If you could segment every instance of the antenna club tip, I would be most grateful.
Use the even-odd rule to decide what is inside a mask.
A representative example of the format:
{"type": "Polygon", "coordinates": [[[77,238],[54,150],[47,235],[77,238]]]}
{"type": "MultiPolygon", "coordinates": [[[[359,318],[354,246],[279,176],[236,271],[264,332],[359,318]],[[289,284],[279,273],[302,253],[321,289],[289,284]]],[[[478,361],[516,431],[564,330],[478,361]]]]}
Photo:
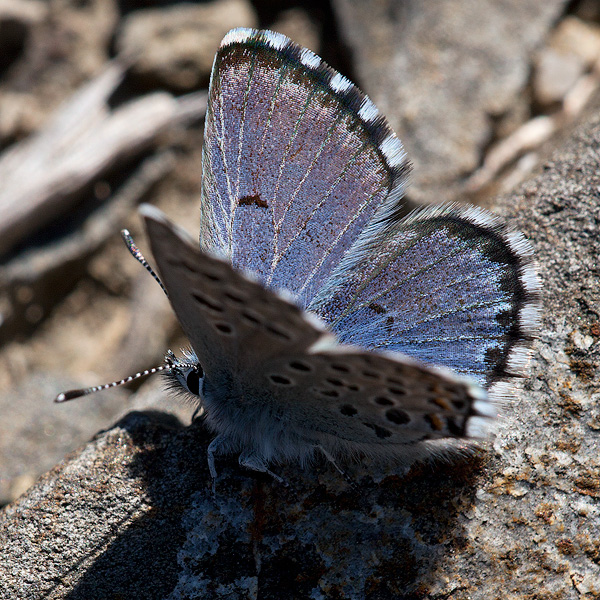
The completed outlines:
{"type": "Polygon", "coordinates": [[[72,390],[58,394],[54,399],[54,403],[62,403],[80,397],[84,394],[83,390],[79,389],[75,389],[77,390],[72,390]]]}

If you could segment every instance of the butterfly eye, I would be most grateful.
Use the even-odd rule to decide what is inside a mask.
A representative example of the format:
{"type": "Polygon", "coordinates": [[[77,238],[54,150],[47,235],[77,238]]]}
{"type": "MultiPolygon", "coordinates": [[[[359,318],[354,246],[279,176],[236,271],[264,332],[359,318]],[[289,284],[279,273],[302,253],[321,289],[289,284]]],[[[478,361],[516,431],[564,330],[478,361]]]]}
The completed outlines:
{"type": "Polygon", "coordinates": [[[165,359],[168,369],[167,375],[176,390],[180,386],[186,391],[194,395],[198,396],[202,395],[205,373],[195,353],[192,348],[182,349],[182,357],[176,357],[174,353],[169,350],[165,359]]]}
{"type": "Polygon", "coordinates": [[[185,375],[185,386],[189,392],[195,395],[200,395],[201,385],[203,381],[204,375],[202,368],[198,364],[198,366],[189,370],[185,375]]]}

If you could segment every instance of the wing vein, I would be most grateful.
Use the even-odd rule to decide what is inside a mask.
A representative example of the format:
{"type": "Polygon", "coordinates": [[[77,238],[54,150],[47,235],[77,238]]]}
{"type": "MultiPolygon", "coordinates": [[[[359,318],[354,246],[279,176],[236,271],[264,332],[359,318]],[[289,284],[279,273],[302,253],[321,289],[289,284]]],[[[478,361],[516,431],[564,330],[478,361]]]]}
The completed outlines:
{"type": "Polygon", "coordinates": [[[239,196],[241,172],[241,162],[243,142],[244,142],[246,116],[251,86],[256,63],[256,56],[252,55],[251,64],[250,62],[248,81],[244,93],[244,97],[242,114],[240,118],[240,130],[238,144],[237,169],[237,176],[236,197],[239,201],[239,196]]]}
{"type": "MultiPolygon", "coordinates": [[[[300,189],[314,168],[319,159],[322,154],[325,147],[331,138],[339,123],[340,117],[339,115],[330,125],[324,138],[311,163],[292,194],[283,213],[278,225],[281,225],[293,203],[300,189]]],[[[308,222],[319,208],[323,205],[324,202],[331,193],[332,189],[331,186],[326,194],[317,204],[300,229],[306,226],[308,222]]],[[[288,250],[291,244],[299,236],[296,233],[292,238],[284,250],[281,252],[280,257],[288,250]]],[[[342,174],[346,172],[346,167],[342,174]]],[[[336,181],[337,184],[341,176],[336,181]]]]}
{"type": "MultiPolygon", "coordinates": [[[[332,325],[334,326],[349,314],[359,309],[363,306],[361,304],[358,308],[354,308],[358,298],[377,276],[402,254],[415,247],[422,238],[418,238],[410,245],[403,246],[394,252],[367,276],[358,287],[356,292],[352,297],[344,310],[332,325]]],[[[390,288],[369,299],[368,303],[372,302],[395,288],[405,284],[436,267],[443,261],[456,256],[465,250],[464,246],[455,249],[441,256],[437,260],[427,263],[410,275],[397,282],[390,288]]]]}
{"type": "Polygon", "coordinates": [[[299,294],[303,293],[306,288],[323,264],[333,251],[342,237],[348,230],[352,224],[356,221],[371,201],[373,197],[377,195],[385,186],[381,186],[373,195],[366,198],[363,202],[356,210],[352,218],[348,220],[346,224],[336,236],[332,244],[326,248],[319,260],[308,275],[302,286],[298,290],[299,294]]]}
{"type": "MultiPolygon", "coordinates": [[[[233,229],[232,216],[232,204],[233,200],[232,191],[232,186],[229,174],[224,143],[225,138],[224,105],[223,94],[220,92],[218,104],[220,112],[219,122],[220,124],[220,132],[218,127],[215,127],[215,134],[217,141],[217,147],[219,148],[223,164],[223,169],[227,185],[228,195],[229,193],[230,214],[227,215],[224,202],[222,203],[224,213],[229,217],[225,219],[229,241],[229,255],[232,256],[232,249],[233,237],[232,233],[233,229]]],[[[218,75],[220,79],[220,73],[218,75]]]]}
{"type": "Polygon", "coordinates": [[[275,222],[275,208],[277,201],[277,197],[283,172],[294,141],[299,130],[299,126],[305,114],[314,93],[314,89],[311,89],[308,95],[300,115],[296,121],[295,125],[281,160],[279,167],[279,171],[270,204],[273,208],[274,230],[274,252],[269,273],[267,277],[267,284],[271,281],[275,266],[278,254],[279,242],[279,234],[281,222],[275,222]]]}
{"type": "MultiPolygon", "coordinates": [[[[471,276],[453,280],[443,285],[437,287],[433,287],[426,292],[410,297],[411,302],[433,297],[437,293],[450,288],[455,285],[467,283],[476,279],[493,274],[494,267],[489,268],[472,274],[471,276]]],[[[372,303],[402,286],[415,277],[410,277],[395,283],[384,290],[366,299],[351,312],[355,312],[363,308],[367,307],[372,303]]],[[[453,255],[447,255],[448,258],[453,255]]]]}
{"type": "MultiPolygon", "coordinates": [[[[277,265],[289,250],[292,245],[297,239],[314,215],[323,205],[331,195],[333,191],[343,178],[348,170],[354,163],[361,153],[362,149],[357,151],[344,167],[336,179],[316,205],[314,205],[313,209],[304,221],[299,226],[295,234],[291,236],[286,246],[274,260],[272,267],[271,276],[277,265]]],[[[316,155],[307,172],[298,185],[292,197],[292,201],[297,194],[300,188],[314,167],[326,144],[331,138],[331,134],[337,124],[337,119],[329,128],[327,137],[323,142],[316,155]]],[[[291,205],[291,201],[285,209],[286,214],[291,205]]],[[[283,220],[282,217],[280,224],[283,220]]]]}

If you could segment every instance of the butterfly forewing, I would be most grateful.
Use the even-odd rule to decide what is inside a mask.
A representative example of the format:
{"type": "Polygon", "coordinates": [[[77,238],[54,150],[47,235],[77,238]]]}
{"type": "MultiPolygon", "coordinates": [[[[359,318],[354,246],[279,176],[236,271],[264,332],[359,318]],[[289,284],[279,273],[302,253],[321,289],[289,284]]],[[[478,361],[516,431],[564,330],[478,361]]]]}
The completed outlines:
{"type": "Polygon", "coordinates": [[[530,247],[522,235],[508,229],[501,220],[481,209],[448,206],[419,211],[402,220],[372,225],[342,263],[311,307],[330,323],[342,341],[370,348],[403,352],[428,363],[442,365],[472,377],[488,388],[504,378],[520,374],[524,365],[527,347],[535,332],[538,318],[539,291],[530,247]]]}
{"type": "Polygon", "coordinates": [[[233,269],[228,262],[202,251],[186,240],[183,234],[156,209],[145,207],[143,211],[153,254],[175,312],[204,370],[210,375],[227,373],[227,378],[255,373],[252,367],[283,353],[300,353],[324,337],[330,337],[316,318],[312,320],[297,306],[233,269]]]}
{"type": "Polygon", "coordinates": [[[254,272],[268,285],[287,288],[306,302],[312,297],[377,210],[391,210],[400,195],[408,168],[402,146],[370,100],[346,79],[322,62],[320,58],[279,34],[241,29],[229,33],[216,56],[211,79],[205,129],[203,188],[201,215],[201,246],[207,249],[217,250],[229,258],[234,266],[254,272]]]}

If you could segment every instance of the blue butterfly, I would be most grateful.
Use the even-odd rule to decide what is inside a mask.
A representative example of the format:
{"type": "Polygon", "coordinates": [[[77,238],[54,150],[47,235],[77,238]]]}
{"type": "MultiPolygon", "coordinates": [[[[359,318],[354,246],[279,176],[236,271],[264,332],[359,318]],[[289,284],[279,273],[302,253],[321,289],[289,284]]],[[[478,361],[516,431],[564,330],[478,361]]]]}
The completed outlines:
{"type": "Polygon", "coordinates": [[[154,207],[142,207],[151,247],[172,306],[193,347],[178,358],[169,352],[164,368],[175,384],[199,400],[206,424],[217,434],[208,449],[210,472],[216,477],[215,456],[237,452],[243,466],[268,473],[271,462],[309,459],[317,450],[335,462],[365,455],[386,461],[403,462],[469,447],[469,441],[485,437],[494,423],[497,404],[510,396],[513,379],[524,374],[539,317],[539,287],[531,247],[524,237],[485,209],[455,205],[423,208],[401,218],[400,206],[410,168],[403,146],[370,99],[316,55],[278,33],[237,28],[226,35],[215,58],[210,85],[202,163],[203,181],[200,209],[200,248],[154,207]]]}

